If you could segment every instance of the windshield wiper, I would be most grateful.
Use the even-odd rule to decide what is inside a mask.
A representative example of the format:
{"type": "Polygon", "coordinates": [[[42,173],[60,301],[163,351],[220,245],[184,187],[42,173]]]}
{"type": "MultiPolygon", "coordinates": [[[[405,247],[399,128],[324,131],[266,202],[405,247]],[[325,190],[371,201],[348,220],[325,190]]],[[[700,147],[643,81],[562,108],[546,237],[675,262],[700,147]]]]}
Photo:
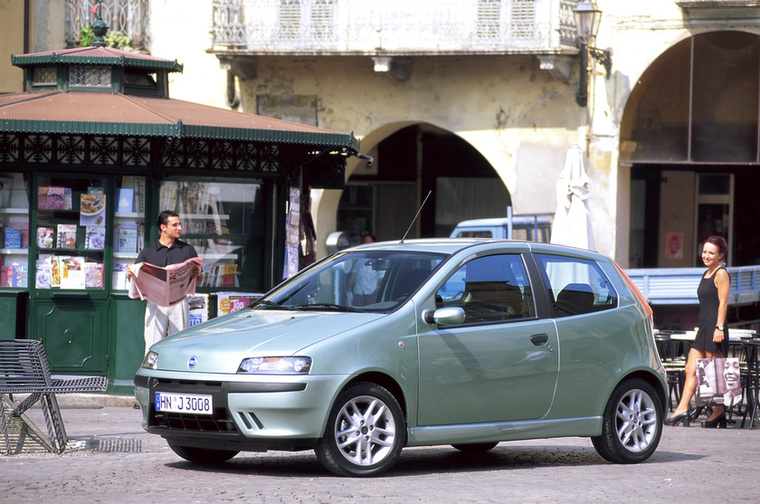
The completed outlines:
{"type": "Polygon", "coordinates": [[[342,305],[329,303],[317,303],[313,304],[303,304],[288,306],[289,309],[302,310],[328,310],[344,312],[351,312],[366,313],[366,311],[364,310],[349,306],[342,305]]]}
{"type": "Polygon", "coordinates": [[[266,300],[261,300],[256,302],[256,305],[259,306],[264,307],[268,307],[286,310],[288,310],[292,308],[283,306],[278,303],[272,301],[266,300]]]}

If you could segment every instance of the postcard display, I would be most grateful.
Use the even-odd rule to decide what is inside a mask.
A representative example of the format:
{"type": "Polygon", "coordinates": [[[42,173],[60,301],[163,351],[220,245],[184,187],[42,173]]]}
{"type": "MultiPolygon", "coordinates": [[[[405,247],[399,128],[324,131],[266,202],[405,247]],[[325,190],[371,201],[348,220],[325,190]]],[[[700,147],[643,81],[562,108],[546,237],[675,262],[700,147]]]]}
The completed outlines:
{"type": "Polygon", "coordinates": [[[114,189],[109,188],[105,179],[56,178],[38,177],[36,203],[37,212],[36,227],[32,234],[37,243],[33,279],[35,289],[101,290],[106,288],[106,268],[109,263],[106,259],[106,244],[109,237],[113,237],[113,290],[126,290],[126,265],[134,262],[144,242],[144,179],[139,177],[122,177],[114,189]],[[108,222],[113,214],[113,222],[108,222]]]}
{"type": "Polygon", "coordinates": [[[0,287],[10,287],[25,288],[29,287],[28,263],[29,241],[29,201],[24,180],[21,174],[3,173],[0,177],[0,287]]]}

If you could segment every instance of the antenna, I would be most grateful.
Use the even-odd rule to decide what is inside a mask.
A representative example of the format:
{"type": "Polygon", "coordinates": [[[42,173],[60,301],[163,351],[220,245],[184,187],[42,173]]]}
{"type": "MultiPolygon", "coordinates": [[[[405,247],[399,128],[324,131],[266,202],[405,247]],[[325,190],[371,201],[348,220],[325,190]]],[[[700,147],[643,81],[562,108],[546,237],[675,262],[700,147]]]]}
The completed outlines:
{"type": "Polygon", "coordinates": [[[406,238],[412,227],[415,223],[418,217],[426,203],[429,197],[432,193],[432,190],[430,190],[425,198],[425,199],[420,206],[409,227],[402,238],[399,244],[403,244],[406,238]]]}

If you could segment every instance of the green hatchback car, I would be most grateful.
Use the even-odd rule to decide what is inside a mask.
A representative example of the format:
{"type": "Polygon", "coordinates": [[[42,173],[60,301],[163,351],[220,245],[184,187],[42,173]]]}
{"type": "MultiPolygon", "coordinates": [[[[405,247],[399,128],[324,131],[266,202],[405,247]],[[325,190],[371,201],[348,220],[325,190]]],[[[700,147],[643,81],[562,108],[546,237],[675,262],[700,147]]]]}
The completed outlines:
{"type": "Polygon", "coordinates": [[[222,463],[242,451],[314,450],[324,467],[339,475],[370,476],[388,470],[398,458],[403,447],[448,444],[467,452],[487,451],[503,441],[571,436],[588,436],[601,457],[616,463],[633,463],[647,460],[658,447],[667,397],[665,375],[654,343],[651,309],[614,261],[592,252],[547,244],[485,239],[442,239],[368,244],[341,251],[305,269],[247,307],[179,333],[152,346],[134,380],[146,431],[162,436],[180,457],[199,464],[222,463]]]}

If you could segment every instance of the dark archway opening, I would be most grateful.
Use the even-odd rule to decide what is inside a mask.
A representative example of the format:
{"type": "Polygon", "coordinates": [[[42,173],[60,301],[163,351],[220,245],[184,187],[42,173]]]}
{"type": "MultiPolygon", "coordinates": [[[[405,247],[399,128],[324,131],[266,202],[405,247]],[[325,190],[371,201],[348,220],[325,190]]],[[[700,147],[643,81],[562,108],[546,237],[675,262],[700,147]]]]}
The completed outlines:
{"type": "Polygon", "coordinates": [[[339,203],[338,216],[338,229],[347,233],[352,244],[359,243],[365,234],[372,233],[379,241],[401,239],[427,194],[432,193],[408,237],[447,237],[460,220],[503,216],[511,202],[508,190],[491,165],[474,147],[454,134],[429,125],[414,125],[401,129],[378,144],[376,162],[369,173],[354,173],[349,180],[339,203]]]}
{"type": "Polygon", "coordinates": [[[760,244],[754,224],[760,216],[754,191],[760,181],[760,129],[757,124],[760,110],[760,36],[736,31],[719,31],[700,34],[673,46],[659,57],[642,76],[630,96],[621,125],[620,161],[631,163],[631,211],[629,261],[631,267],[684,267],[701,266],[699,255],[702,240],[709,234],[721,234],[729,243],[728,264],[734,266],[752,265],[760,263],[760,244]]]}

